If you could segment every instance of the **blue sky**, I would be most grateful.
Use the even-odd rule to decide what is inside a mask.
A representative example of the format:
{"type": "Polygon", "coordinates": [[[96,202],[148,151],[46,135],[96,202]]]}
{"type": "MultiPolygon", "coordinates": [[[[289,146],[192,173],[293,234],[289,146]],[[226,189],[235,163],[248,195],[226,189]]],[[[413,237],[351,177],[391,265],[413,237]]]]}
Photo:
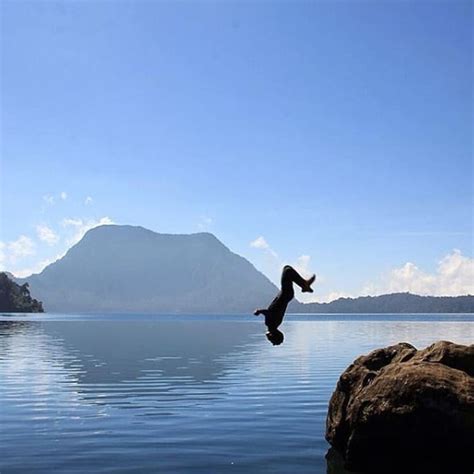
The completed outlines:
{"type": "Polygon", "coordinates": [[[468,1],[344,2],[95,2],[2,2],[2,108],[0,265],[22,275],[63,253],[87,228],[101,222],[141,225],[159,232],[186,233],[208,230],[275,280],[282,262],[298,264],[302,271],[315,271],[321,278],[316,298],[408,289],[422,293],[445,294],[465,293],[473,287],[472,48],[472,3],[468,1]]]}

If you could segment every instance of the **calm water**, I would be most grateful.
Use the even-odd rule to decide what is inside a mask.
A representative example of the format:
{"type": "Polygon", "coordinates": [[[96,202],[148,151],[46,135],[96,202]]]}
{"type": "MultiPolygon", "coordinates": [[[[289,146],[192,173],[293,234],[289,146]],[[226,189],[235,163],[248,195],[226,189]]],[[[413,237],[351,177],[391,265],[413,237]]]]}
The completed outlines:
{"type": "Polygon", "coordinates": [[[283,326],[286,338],[282,346],[274,347],[265,340],[262,322],[252,317],[92,316],[68,315],[18,316],[0,315],[0,473],[14,472],[155,472],[164,473],[327,473],[325,455],[329,447],[324,439],[327,404],[340,374],[357,356],[378,347],[402,341],[409,342],[420,348],[440,339],[463,343],[474,342],[474,315],[352,316],[339,315],[288,317],[283,326]]]}

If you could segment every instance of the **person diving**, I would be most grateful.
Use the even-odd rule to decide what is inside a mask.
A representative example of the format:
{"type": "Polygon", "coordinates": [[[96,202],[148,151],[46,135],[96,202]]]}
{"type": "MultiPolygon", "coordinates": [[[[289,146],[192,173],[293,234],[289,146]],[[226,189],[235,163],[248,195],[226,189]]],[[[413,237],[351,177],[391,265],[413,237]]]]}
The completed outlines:
{"type": "Polygon", "coordinates": [[[301,289],[303,293],[308,292],[312,294],[313,290],[311,287],[317,276],[313,274],[309,279],[304,279],[294,268],[289,265],[285,265],[282,270],[281,283],[281,290],[270,304],[267,309],[257,309],[253,312],[255,316],[263,315],[265,319],[265,324],[268,329],[266,333],[267,339],[274,345],[280,345],[284,339],[284,334],[278,328],[282,323],[288,304],[294,297],[293,283],[296,283],[301,289]]]}

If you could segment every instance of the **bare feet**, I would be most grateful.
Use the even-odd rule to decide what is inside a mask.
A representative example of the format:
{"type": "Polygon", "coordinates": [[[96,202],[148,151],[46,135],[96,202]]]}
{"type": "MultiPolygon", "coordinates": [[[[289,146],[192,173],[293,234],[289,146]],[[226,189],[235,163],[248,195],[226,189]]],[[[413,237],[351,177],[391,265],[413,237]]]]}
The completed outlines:
{"type": "Polygon", "coordinates": [[[256,309],[253,314],[256,316],[262,315],[266,315],[267,310],[265,309],[256,309]]]}
{"type": "Polygon", "coordinates": [[[302,292],[307,292],[312,293],[313,291],[313,289],[311,287],[311,286],[314,282],[316,278],[316,276],[314,273],[306,282],[305,286],[302,288],[302,292]]]}

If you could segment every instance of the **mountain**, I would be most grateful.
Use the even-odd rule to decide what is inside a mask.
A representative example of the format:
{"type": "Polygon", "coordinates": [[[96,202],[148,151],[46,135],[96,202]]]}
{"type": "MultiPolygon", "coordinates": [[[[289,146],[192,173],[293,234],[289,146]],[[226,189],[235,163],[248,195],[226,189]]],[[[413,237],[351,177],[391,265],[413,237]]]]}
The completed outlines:
{"type": "Polygon", "coordinates": [[[0,272],[0,312],[43,312],[42,303],[31,297],[29,289],[28,282],[21,285],[15,283],[8,272],[0,272]]]}
{"type": "MultiPolygon", "coordinates": [[[[248,261],[232,252],[211,233],[200,233],[185,235],[159,234],[141,227],[110,225],[90,229],[80,242],[71,248],[63,258],[45,268],[41,273],[27,278],[34,295],[43,301],[47,310],[54,312],[100,312],[199,313],[249,313],[257,307],[266,307],[279,290],[248,261]]],[[[288,311],[302,313],[435,313],[474,312],[474,296],[444,297],[417,296],[405,292],[374,297],[342,298],[329,303],[313,303],[303,304],[293,300],[288,311]]],[[[27,280],[16,278],[20,284],[27,280]]]]}
{"type": "Polygon", "coordinates": [[[106,225],[89,230],[78,244],[72,247],[64,257],[44,269],[41,273],[27,277],[33,293],[43,300],[48,311],[57,312],[132,312],[231,313],[248,312],[271,301],[278,289],[248,261],[232,252],[210,233],[199,233],[187,235],[176,235],[156,233],[141,227],[106,225]]]}
{"type": "Polygon", "coordinates": [[[421,296],[408,293],[393,293],[374,297],[370,296],[354,298],[340,298],[329,303],[310,303],[303,305],[304,309],[300,312],[317,313],[474,313],[474,296],[470,295],[462,296],[448,297],[421,296]]]}

